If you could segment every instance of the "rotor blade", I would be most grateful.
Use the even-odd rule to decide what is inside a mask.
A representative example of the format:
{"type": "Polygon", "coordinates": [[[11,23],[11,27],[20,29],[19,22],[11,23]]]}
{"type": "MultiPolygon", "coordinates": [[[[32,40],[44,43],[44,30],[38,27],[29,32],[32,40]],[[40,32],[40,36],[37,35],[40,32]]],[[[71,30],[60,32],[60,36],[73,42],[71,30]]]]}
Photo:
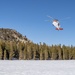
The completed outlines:
{"type": "Polygon", "coordinates": [[[62,20],[66,20],[71,18],[72,17],[68,17],[61,19],[62,20]]]}
{"type": "Polygon", "coordinates": [[[52,21],[49,20],[44,20],[50,22],[52,21]]]}
{"type": "Polygon", "coordinates": [[[47,17],[48,17],[52,19],[54,18],[52,17],[47,15],[47,17]]]}

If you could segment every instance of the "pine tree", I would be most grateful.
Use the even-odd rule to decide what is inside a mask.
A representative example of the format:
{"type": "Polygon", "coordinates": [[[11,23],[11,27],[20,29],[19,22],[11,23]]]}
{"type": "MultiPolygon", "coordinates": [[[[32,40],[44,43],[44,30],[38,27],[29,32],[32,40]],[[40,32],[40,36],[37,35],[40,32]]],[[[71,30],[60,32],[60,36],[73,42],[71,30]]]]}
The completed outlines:
{"type": "Polygon", "coordinates": [[[48,58],[48,52],[47,47],[45,43],[43,43],[43,47],[44,53],[44,59],[47,60],[48,58]]]}
{"type": "Polygon", "coordinates": [[[63,57],[61,45],[59,45],[57,46],[58,52],[58,59],[61,60],[62,60],[62,56],[63,57]]]}
{"type": "Polygon", "coordinates": [[[5,44],[5,48],[4,52],[5,50],[4,54],[4,58],[6,54],[6,56],[6,59],[9,59],[9,57],[7,57],[8,56],[9,56],[10,45],[8,41],[7,40],[5,44]]]}
{"type": "Polygon", "coordinates": [[[54,60],[58,59],[58,52],[55,45],[54,47],[53,45],[52,50],[52,60],[54,60]]]}
{"type": "Polygon", "coordinates": [[[73,56],[72,52],[73,50],[72,51],[72,46],[67,48],[69,49],[68,50],[69,54],[68,54],[69,56],[69,60],[71,60],[73,56]]]}
{"type": "Polygon", "coordinates": [[[2,52],[1,43],[0,46],[0,61],[2,58],[2,52]]]}
{"type": "Polygon", "coordinates": [[[43,60],[43,50],[41,42],[40,43],[39,49],[40,51],[40,60],[43,60]]]}
{"type": "Polygon", "coordinates": [[[27,46],[27,59],[30,60],[32,59],[32,54],[31,45],[30,42],[27,46]]]}
{"type": "Polygon", "coordinates": [[[22,46],[22,43],[19,43],[19,49],[18,47],[19,51],[19,60],[22,60],[23,58],[22,46]]]}
{"type": "Polygon", "coordinates": [[[36,57],[36,48],[37,47],[33,46],[33,58],[35,61],[36,57]]]}
{"type": "Polygon", "coordinates": [[[2,49],[2,61],[4,59],[4,55],[5,45],[5,41],[2,41],[1,47],[2,49]]]}
{"type": "Polygon", "coordinates": [[[13,46],[11,40],[9,43],[10,48],[9,49],[9,60],[13,59],[13,57],[15,54],[13,51],[13,46]]]}
{"type": "Polygon", "coordinates": [[[73,51],[72,52],[73,56],[73,60],[75,60],[75,47],[73,47],[73,51]]]}
{"type": "Polygon", "coordinates": [[[49,59],[53,58],[52,57],[51,58],[52,54],[51,46],[48,46],[48,59],[49,59]]]}
{"type": "Polygon", "coordinates": [[[6,50],[4,50],[4,58],[2,59],[6,60],[7,59],[6,54],[6,50]]]}
{"type": "Polygon", "coordinates": [[[24,54],[24,60],[27,60],[27,45],[25,43],[24,54]]]}
{"type": "Polygon", "coordinates": [[[69,52],[68,51],[67,46],[63,45],[62,50],[63,48],[63,60],[65,60],[69,59],[69,54],[68,56],[69,52]]]}

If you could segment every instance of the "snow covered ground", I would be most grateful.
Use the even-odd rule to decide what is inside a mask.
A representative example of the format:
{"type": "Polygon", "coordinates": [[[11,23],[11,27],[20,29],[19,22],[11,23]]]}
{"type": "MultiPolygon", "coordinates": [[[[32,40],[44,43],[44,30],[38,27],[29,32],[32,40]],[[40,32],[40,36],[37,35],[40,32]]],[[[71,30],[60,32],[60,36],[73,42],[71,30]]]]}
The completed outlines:
{"type": "Polygon", "coordinates": [[[75,75],[75,60],[46,60],[48,61],[44,60],[45,61],[37,60],[27,60],[29,61],[25,60],[0,60],[0,75],[75,75]]]}

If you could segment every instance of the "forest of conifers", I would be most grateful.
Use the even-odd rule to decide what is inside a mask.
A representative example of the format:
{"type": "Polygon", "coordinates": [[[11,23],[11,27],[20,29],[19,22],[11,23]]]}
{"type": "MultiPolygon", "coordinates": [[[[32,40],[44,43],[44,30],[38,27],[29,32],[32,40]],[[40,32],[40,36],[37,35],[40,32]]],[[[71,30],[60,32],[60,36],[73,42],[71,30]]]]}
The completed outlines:
{"type": "Polygon", "coordinates": [[[40,44],[35,44],[31,42],[24,43],[20,42],[5,41],[0,40],[0,60],[15,60],[13,59],[20,60],[74,60],[75,58],[75,47],[73,46],[64,46],[66,45],[61,46],[59,43],[59,45],[55,45],[49,46],[44,43],[42,45],[40,41],[40,44]]]}

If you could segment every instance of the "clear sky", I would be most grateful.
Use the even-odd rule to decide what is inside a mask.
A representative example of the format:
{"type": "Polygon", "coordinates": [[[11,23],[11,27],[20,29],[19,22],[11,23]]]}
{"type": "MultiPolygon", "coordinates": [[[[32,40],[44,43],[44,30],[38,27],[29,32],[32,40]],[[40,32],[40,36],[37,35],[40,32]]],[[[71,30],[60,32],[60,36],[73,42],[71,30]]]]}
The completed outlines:
{"type": "Polygon", "coordinates": [[[60,44],[69,45],[74,45],[75,47],[75,0],[0,0],[0,27],[3,28],[9,28],[14,29],[21,33],[22,34],[27,36],[27,38],[28,38],[35,43],[44,42],[49,45],[56,44],[56,45],[60,44]],[[53,17],[54,18],[58,19],[60,21],[61,27],[65,28],[64,29],[63,31],[59,31],[55,30],[55,28],[52,24],[51,22],[44,21],[47,20],[52,20],[46,16],[49,15],[53,17]],[[68,18],[70,19],[67,19],[68,18]]]}

